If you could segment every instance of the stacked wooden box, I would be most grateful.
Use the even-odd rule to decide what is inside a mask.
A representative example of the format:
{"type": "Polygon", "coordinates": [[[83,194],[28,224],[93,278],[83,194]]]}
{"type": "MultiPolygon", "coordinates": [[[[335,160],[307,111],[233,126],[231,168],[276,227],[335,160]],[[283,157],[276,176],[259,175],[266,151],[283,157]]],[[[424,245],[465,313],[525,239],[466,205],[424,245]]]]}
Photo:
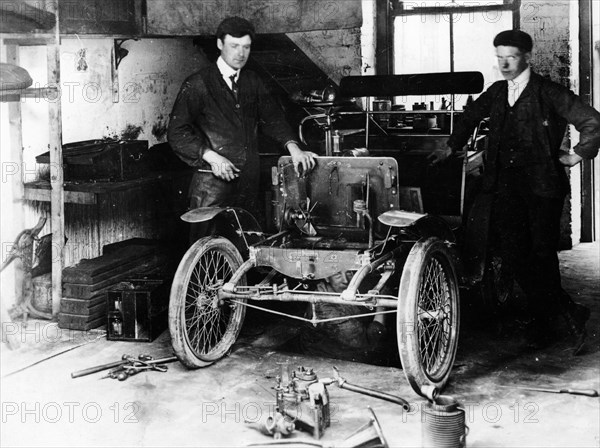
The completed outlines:
{"type": "Polygon", "coordinates": [[[77,265],[65,268],[63,272],[63,297],[61,301],[58,323],[60,328],[78,330],[89,330],[105,325],[107,318],[107,291],[113,288],[123,280],[134,275],[153,272],[168,262],[168,255],[158,243],[148,240],[134,239],[103,247],[103,256],[92,259],[81,260],[77,265]]]}

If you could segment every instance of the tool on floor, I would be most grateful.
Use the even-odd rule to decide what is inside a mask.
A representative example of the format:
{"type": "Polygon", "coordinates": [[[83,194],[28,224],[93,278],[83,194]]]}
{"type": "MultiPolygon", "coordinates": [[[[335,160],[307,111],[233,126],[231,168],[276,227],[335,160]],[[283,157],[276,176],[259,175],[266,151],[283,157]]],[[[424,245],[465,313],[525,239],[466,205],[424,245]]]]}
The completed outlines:
{"type": "Polygon", "coordinates": [[[599,397],[598,391],[591,389],[575,389],[567,388],[559,389],[545,388],[525,386],[515,385],[517,386],[509,386],[499,385],[499,387],[505,388],[509,388],[525,390],[543,392],[547,393],[564,394],[576,395],[592,397],[599,397]]]}
{"type": "Polygon", "coordinates": [[[294,439],[295,440],[277,441],[264,443],[248,444],[249,447],[287,448],[306,447],[329,448],[388,448],[389,446],[383,434],[381,427],[373,410],[368,406],[371,417],[369,422],[339,443],[326,443],[294,439]]]}
{"type": "Polygon", "coordinates": [[[133,359],[129,362],[116,367],[112,369],[104,376],[100,378],[102,379],[108,378],[117,379],[122,382],[128,378],[144,371],[152,371],[165,372],[169,369],[165,364],[176,361],[179,359],[175,356],[158,359],[153,359],[151,356],[150,359],[139,359],[137,360],[133,359]]]}
{"type": "Polygon", "coordinates": [[[334,366],[333,369],[333,378],[326,378],[319,381],[327,385],[335,383],[341,388],[387,401],[401,405],[405,410],[410,411],[410,405],[407,401],[400,397],[379,391],[348,383],[346,379],[340,376],[338,368],[334,366]]]}
{"type": "Polygon", "coordinates": [[[326,428],[330,426],[330,413],[329,396],[325,384],[319,381],[313,369],[300,366],[294,371],[290,373],[288,363],[282,363],[281,368],[281,374],[277,376],[276,397],[277,412],[292,419],[296,428],[311,433],[316,439],[320,439],[326,428]]]}
{"type": "Polygon", "coordinates": [[[133,355],[123,354],[121,360],[92,367],[71,373],[71,378],[76,378],[111,369],[119,369],[125,365],[134,366],[138,366],[142,363],[153,365],[152,364],[160,365],[179,360],[176,356],[172,356],[158,359],[154,359],[151,355],[143,354],[139,355],[137,359],[133,355]]]}
{"type": "Polygon", "coordinates": [[[131,364],[125,364],[110,370],[107,375],[103,376],[102,379],[107,378],[118,379],[119,381],[123,381],[130,377],[135,375],[144,371],[152,371],[165,372],[169,369],[165,364],[153,363],[153,361],[136,361],[131,364]]]}
{"type": "Polygon", "coordinates": [[[422,447],[442,447],[462,448],[466,447],[466,438],[469,429],[465,422],[465,412],[454,398],[450,396],[442,395],[436,398],[434,402],[427,402],[422,406],[421,413],[421,423],[422,447]]]}
{"type": "Polygon", "coordinates": [[[126,363],[131,359],[136,359],[131,355],[123,354],[121,360],[92,367],[71,373],[71,378],[76,378],[89,375],[95,373],[105,370],[111,369],[117,367],[126,363]]]}

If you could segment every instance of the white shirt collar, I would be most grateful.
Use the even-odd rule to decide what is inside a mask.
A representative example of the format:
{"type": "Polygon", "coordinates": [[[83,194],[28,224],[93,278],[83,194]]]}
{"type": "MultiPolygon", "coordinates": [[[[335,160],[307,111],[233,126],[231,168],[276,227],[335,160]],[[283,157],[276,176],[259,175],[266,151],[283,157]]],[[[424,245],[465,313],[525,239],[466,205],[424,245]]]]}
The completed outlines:
{"type": "Polygon", "coordinates": [[[223,60],[221,56],[217,59],[217,65],[223,77],[224,78],[228,85],[230,85],[231,81],[230,77],[233,75],[236,75],[236,78],[239,77],[239,70],[236,70],[231,67],[223,60]]]}

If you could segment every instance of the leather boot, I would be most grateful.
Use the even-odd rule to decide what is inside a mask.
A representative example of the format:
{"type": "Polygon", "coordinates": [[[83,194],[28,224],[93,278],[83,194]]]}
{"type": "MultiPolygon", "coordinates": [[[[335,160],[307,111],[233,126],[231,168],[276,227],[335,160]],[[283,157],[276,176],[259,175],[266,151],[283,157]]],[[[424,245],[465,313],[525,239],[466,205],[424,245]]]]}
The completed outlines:
{"type": "Polygon", "coordinates": [[[581,353],[587,337],[586,324],[590,316],[590,309],[580,304],[574,303],[565,313],[563,313],[567,328],[570,334],[574,339],[573,354],[575,356],[581,353]]]}

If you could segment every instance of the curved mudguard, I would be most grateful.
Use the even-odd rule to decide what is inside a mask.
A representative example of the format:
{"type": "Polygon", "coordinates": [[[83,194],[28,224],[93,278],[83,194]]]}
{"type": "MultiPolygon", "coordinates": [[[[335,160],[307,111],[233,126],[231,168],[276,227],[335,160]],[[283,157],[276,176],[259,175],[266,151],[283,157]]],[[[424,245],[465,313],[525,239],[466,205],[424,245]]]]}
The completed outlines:
{"type": "Polygon", "coordinates": [[[391,210],[377,217],[379,221],[388,226],[404,229],[405,233],[414,235],[418,239],[425,239],[431,237],[435,237],[453,246],[451,251],[458,276],[462,284],[465,279],[463,262],[455,247],[456,240],[456,236],[449,223],[442,218],[437,216],[398,210],[391,210]]]}
{"type": "Polygon", "coordinates": [[[436,216],[399,210],[390,210],[378,216],[378,220],[385,225],[398,228],[403,228],[410,232],[415,233],[423,238],[434,236],[446,241],[454,243],[456,240],[455,235],[450,226],[445,220],[436,216]]]}
{"type": "Polygon", "coordinates": [[[238,207],[201,207],[189,211],[182,215],[181,219],[189,223],[196,223],[209,222],[207,235],[216,235],[224,237],[231,241],[240,252],[245,261],[248,257],[248,246],[253,244],[263,239],[263,232],[258,222],[250,212],[238,207]]]}

